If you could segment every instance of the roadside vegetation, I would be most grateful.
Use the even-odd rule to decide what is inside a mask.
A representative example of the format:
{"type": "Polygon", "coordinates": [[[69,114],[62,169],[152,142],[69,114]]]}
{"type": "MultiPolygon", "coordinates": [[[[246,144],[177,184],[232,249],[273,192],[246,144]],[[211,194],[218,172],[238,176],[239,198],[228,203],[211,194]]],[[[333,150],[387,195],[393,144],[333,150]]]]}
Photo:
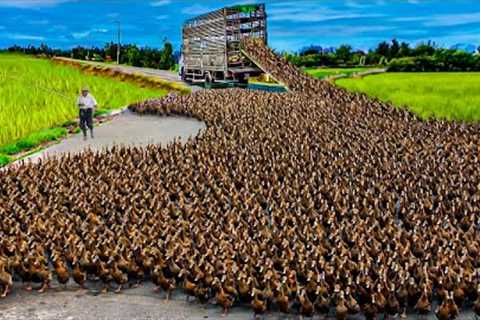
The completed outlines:
{"type": "Polygon", "coordinates": [[[398,107],[405,107],[418,115],[423,119],[433,118],[471,122],[480,122],[480,73],[437,73],[389,73],[367,76],[361,79],[350,78],[337,80],[336,84],[349,90],[359,92],[363,92],[373,97],[377,97],[382,100],[391,102],[398,107]]]}
{"type": "MultiPolygon", "coordinates": [[[[22,47],[17,45],[9,47],[6,51],[13,53],[23,53],[31,55],[39,55],[49,57],[64,57],[82,60],[87,60],[101,62],[116,62],[117,54],[117,44],[113,42],[108,42],[102,47],[87,47],[79,46],[69,49],[56,49],[43,44],[38,47],[32,46],[22,47]]],[[[159,69],[170,70],[175,67],[175,55],[172,44],[166,40],[162,48],[140,47],[134,44],[124,44],[120,46],[120,64],[125,64],[138,67],[154,68],[159,69]]]]}
{"type": "Polygon", "coordinates": [[[309,74],[317,78],[321,79],[327,77],[333,76],[340,75],[350,76],[355,73],[367,71],[373,69],[369,67],[355,67],[353,68],[305,68],[304,71],[309,74]]]}
{"type": "Polygon", "coordinates": [[[432,42],[424,42],[413,46],[405,42],[399,42],[395,39],[389,42],[385,41],[381,42],[374,48],[368,51],[356,50],[351,46],[347,44],[342,45],[336,48],[329,47],[311,46],[303,48],[299,52],[283,54],[286,59],[298,67],[312,68],[319,67],[341,67],[345,68],[352,67],[362,67],[369,66],[374,68],[383,67],[388,68],[389,71],[404,72],[448,71],[450,72],[467,71],[480,71],[480,47],[476,49],[472,48],[466,51],[456,47],[448,48],[443,48],[432,42]]]}
{"type": "Polygon", "coordinates": [[[75,68],[59,65],[45,59],[39,59],[24,55],[12,54],[0,54],[0,147],[1,163],[6,161],[6,154],[11,154],[30,149],[42,142],[57,139],[63,135],[65,129],[59,129],[58,127],[68,121],[74,120],[77,116],[77,110],[75,104],[76,98],[81,87],[87,84],[99,103],[98,114],[105,113],[112,109],[116,109],[146,99],[165,95],[168,91],[161,89],[143,88],[137,85],[126,82],[122,82],[104,77],[88,75],[75,68]],[[57,129],[47,130],[53,128],[57,129]]]}
{"type": "Polygon", "coordinates": [[[9,155],[14,155],[19,153],[25,150],[28,150],[46,142],[55,141],[67,135],[67,129],[63,128],[49,128],[51,129],[46,129],[30,134],[26,137],[19,140],[13,143],[7,144],[0,148],[0,154],[9,155]]]}

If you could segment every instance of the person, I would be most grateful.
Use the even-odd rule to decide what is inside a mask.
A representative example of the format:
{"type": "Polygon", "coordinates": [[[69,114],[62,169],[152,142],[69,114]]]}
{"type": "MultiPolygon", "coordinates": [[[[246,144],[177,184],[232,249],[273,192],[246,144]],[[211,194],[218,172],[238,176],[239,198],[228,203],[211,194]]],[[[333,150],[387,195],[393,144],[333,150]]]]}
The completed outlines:
{"type": "Polygon", "coordinates": [[[84,140],[87,140],[87,126],[90,131],[91,138],[94,138],[93,127],[93,116],[96,106],[97,108],[97,103],[95,99],[89,92],[89,88],[85,86],[82,88],[81,93],[77,100],[77,105],[79,109],[80,127],[83,133],[84,140]]]}

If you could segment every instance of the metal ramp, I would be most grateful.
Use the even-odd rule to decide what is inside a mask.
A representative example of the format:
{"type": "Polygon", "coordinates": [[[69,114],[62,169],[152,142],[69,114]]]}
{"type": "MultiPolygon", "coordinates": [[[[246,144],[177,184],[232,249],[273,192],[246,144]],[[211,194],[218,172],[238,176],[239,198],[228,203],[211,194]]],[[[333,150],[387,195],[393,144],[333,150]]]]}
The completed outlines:
{"type": "MultiPolygon", "coordinates": [[[[240,46],[241,53],[243,54],[259,68],[264,72],[270,76],[272,78],[279,84],[286,88],[288,92],[292,90],[284,83],[270,73],[267,68],[266,68],[250,54],[249,53],[243,46],[240,46]]],[[[280,56],[279,59],[281,59],[280,56]]]]}

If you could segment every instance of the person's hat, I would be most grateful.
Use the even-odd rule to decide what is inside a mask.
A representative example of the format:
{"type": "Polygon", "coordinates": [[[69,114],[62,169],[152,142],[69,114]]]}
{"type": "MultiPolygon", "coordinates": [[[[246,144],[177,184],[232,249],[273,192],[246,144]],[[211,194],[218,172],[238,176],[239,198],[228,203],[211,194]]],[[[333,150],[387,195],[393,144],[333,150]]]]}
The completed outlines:
{"type": "Polygon", "coordinates": [[[82,92],[89,91],[89,90],[88,86],[83,86],[81,90],[82,92]]]}

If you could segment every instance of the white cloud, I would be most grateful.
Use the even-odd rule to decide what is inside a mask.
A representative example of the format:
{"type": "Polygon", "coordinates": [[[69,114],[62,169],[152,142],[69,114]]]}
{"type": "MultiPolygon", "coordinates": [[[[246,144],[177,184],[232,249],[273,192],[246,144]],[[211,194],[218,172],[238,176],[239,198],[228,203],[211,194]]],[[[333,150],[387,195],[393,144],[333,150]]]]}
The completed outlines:
{"type": "Polygon", "coordinates": [[[473,13],[457,14],[433,15],[429,17],[425,20],[424,26],[433,27],[444,27],[460,25],[468,24],[473,23],[478,23],[480,20],[480,12],[471,12],[473,13]]]}
{"type": "Polygon", "coordinates": [[[393,18],[390,20],[397,22],[409,22],[424,21],[429,19],[429,17],[423,16],[408,16],[404,17],[399,17],[393,18]]]}
{"type": "Polygon", "coordinates": [[[156,0],[158,1],[151,2],[150,5],[155,7],[167,5],[171,3],[171,0],[156,0]]]}
{"type": "Polygon", "coordinates": [[[49,31],[60,31],[62,32],[67,30],[68,29],[67,26],[60,24],[55,24],[57,25],[53,25],[50,29],[49,27],[49,31]]]}
{"type": "MultiPolygon", "coordinates": [[[[270,21],[281,21],[304,22],[317,22],[334,20],[345,19],[370,18],[382,17],[385,15],[372,13],[356,12],[356,10],[338,10],[325,7],[319,7],[318,3],[302,2],[301,5],[289,1],[268,10],[269,18],[270,21]]],[[[357,6],[357,2],[351,2],[350,5],[357,6]]]]}
{"type": "Polygon", "coordinates": [[[203,5],[195,4],[194,5],[187,7],[186,7],[182,9],[182,13],[189,15],[197,15],[207,13],[211,11],[215,10],[215,8],[208,7],[203,5]]]}
{"type": "Polygon", "coordinates": [[[1,0],[0,3],[0,7],[9,7],[24,8],[28,8],[45,7],[54,6],[63,3],[72,1],[76,1],[74,0],[1,0]]]}
{"type": "Polygon", "coordinates": [[[13,34],[7,34],[6,37],[10,39],[17,40],[27,40],[40,41],[45,40],[45,37],[41,36],[30,35],[26,34],[19,34],[15,33],[13,34]]]}
{"type": "Polygon", "coordinates": [[[369,4],[360,3],[356,1],[352,0],[348,0],[345,2],[345,6],[347,7],[354,8],[364,8],[372,6],[369,4]]]}
{"type": "Polygon", "coordinates": [[[352,37],[364,34],[373,33],[382,33],[388,31],[394,30],[394,27],[381,25],[367,25],[363,26],[341,25],[332,25],[324,24],[326,25],[314,26],[310,26],[292,29],[278,28],[272,28],[271,32],[277,36],[286,37],[294,37],[298,38],[305,34],[316,36],[333,37],[352,37]]]}
{"type": "Polygon", "coordinates": [[[42,20],[33,20],[27,21],[28,24],[33,25],[45,25],[49,24],[49,20],[45,19],[40,19],[42,20]]]}
{"type": "Polygon", "coordinates": [[[93,28],[95,29],[88,30],[81,32],[76,32],[72,33],[73,38],[78,39],[82,39],[87,37],[95,33],[106,33],[110,30],[103,28],[93,28]]]}
{"type": "Polygon", "coordinates": [[[366,14],[348,13],[326,14],[320,14],[317,12],[301,12],[294,14],[271,14],[269,20],[272,21],[282,21],[305,22],[317,22],[333,20],[348,19],[369,18],[373,18],[382,17],[385,15],[377,14],[366,14]]]}
{"type": "Polygon", "coordinates": [[[85,31],[83,32],[76,32],[72,33],[72,36],[76,39],[81,39],[87,37],[90,33],[90,31],[85,31]]]}

